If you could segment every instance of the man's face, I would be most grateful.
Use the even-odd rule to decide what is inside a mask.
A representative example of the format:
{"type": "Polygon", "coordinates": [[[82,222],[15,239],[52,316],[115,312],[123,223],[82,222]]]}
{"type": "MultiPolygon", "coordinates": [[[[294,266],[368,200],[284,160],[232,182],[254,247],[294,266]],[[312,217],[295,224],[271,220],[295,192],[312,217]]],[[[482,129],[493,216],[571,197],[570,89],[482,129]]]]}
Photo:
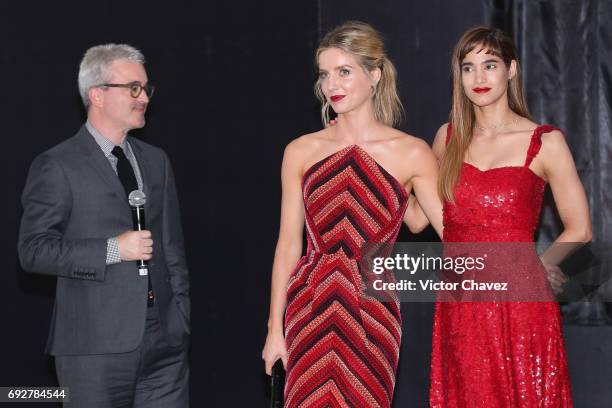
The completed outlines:
{"type": "MultiPolygon", "coordinates": [[[[137,128],[142,128],[145,124],[145,113],[149,98],[143,90],[137,98],[132,97],[129,88],[113,87],[108,87],[98,94],[102,99],[101,107],[102,113],[102,117],[109,125],[115,128],[127,131],[137,128]]],[[[107,83],[112,84],[127,84],[137,82],[144,86],[148,81],[145,69],[142,64],[125,60],[116,60],[111,65],[109,70],[110,75],[107,83]]]]}

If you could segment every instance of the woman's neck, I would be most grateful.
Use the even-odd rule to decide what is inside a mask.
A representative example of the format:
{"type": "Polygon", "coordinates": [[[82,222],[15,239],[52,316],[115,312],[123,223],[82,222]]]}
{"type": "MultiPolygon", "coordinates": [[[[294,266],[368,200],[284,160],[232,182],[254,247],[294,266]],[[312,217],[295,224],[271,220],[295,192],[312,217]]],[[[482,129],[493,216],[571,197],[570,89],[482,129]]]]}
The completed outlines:
{"type": "Polygon", "coordinates": [[[474,106],[475,120],[475,128],[484,132],[499,130],[512,124],[520,119],[520,116],[510,109],[506,98],[500,98],[499,100],[492,104],[485,106],[474,106]]]}
{"type": "Polygon", "coordinates": [[[336,125],[332,128],[335,133],[335,137],[351,144],[359,144],[367,142],[377,138],[380,133],[379,129],[381,125],[375,118],[371,108],[366,105],[362,108],[353,110],[349,112],[338,115],[336,125]]]}

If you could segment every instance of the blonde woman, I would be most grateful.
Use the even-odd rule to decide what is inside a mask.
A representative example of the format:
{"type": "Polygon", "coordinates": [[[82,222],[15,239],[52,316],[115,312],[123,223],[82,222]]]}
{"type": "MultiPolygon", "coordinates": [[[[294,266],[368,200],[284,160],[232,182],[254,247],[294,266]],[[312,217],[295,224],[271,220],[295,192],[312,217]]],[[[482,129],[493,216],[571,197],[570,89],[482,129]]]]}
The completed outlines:
{"type": "Polygon", "coordinates": [[[324,125],[328,123],[330,106],[337,115],[336,125],[315,133],[299,137],[286,147],[282,167],[282,197],[280,230],[273,267],[270,313],[267,338],[262,354],[268,375],[275,360],[282,359],[287,371],[285,394],[286,407],[334,406],[353,407],[390,407],[393,395],[401,335],[401,318],[397,298],[384,302],[365,295],[359,263],[362,247],[367,241],[393,243],[404,217],[410,191],[414,190],[435,227],[441,232],[441,203],[436,193],[437,163],[431,151],[423,141],[394,129],[402,110],[397,94],[395,68],[386,55],[381,37],[370,25],[358,22],[349,22],[329,32],[323,39],[316,53],[319,78],[315,86],[316,94],[321,101],[324,125]],[[306,255],[302,256],[302,236],[305,223],[308,243],[306,255]]]}

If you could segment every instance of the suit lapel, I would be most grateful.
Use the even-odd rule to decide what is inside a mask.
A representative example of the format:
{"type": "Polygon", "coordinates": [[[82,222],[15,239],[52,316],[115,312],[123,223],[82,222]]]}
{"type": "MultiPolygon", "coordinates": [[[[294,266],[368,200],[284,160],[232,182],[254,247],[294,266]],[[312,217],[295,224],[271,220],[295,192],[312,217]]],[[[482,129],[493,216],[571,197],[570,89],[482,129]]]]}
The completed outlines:
{"type": "Polygon", "coordinates": [[[90,134],[85,126],[83,126],[77,135],[87,156],[87,162],[92,166],[107,185],[120,200],[125,203],[128,204],[128,203],[124,188],[109,162],[91,134],[90,134]]]}

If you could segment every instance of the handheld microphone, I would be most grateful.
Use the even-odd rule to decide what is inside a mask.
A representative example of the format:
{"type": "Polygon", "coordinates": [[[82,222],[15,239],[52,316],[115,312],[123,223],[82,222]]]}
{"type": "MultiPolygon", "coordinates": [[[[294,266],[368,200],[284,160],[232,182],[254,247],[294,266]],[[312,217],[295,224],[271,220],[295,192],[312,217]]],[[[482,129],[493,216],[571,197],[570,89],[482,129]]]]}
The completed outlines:
{"type": "MultiPolygon", "coordinates": [[[[145,224],[145,217],[144,206],[146,202],[146,195],[140,190],[133,190],[129,195],[128,200],[132,210],[132,214],[133,220],[134,230],[141,231],[146,229],[145,224]]],[[[148,276],[148,264],[146,260],[138,260],[137,263],[139,274],[141,276],[148,276]]]]}

